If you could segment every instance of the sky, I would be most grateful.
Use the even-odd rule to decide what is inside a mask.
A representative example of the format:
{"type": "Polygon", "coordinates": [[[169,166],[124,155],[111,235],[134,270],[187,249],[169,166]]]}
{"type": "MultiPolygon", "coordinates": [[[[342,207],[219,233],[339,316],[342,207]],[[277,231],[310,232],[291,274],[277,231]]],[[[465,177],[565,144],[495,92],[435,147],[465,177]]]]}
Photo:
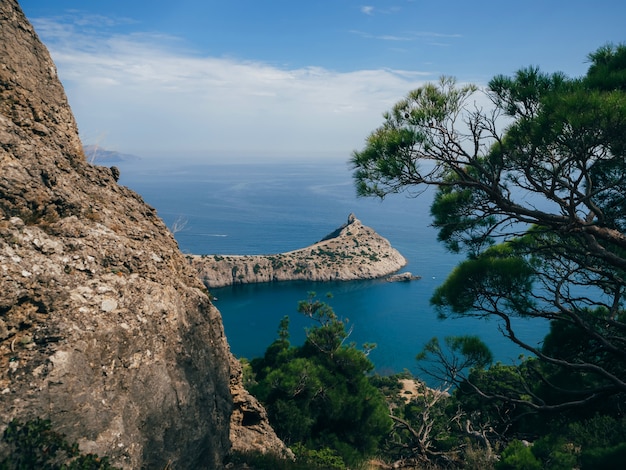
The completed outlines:
{"type": "Polygon", "coordinates": [[[512,75],[521,67],[538,66],[545,72],[562,72],[572,77],[584,75],[588,67],[587,55],[605,43],[626,43],[626,2],[622,0],[536,0],[514,1],[332,0],[167,0],[20,0],[20,5],[53,57],[77,122],[83,143],[146,158],[195,159],[211,162],[286,159],[323,159],[348,160],[352,151],[362,148],[369,133],[382,124],[382,114],[413,89],[444,75],[483,86],[496,74],[512,75]]]}

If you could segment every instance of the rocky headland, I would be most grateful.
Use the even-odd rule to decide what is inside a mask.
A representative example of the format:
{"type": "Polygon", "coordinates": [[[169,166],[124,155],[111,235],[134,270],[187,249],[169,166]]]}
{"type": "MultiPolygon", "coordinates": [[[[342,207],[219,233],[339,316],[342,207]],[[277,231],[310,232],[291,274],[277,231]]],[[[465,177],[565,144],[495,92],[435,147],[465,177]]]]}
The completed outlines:
{"type": "MultiPolygon", "coordinates": [[[[350,214],[347,223],[314,244],[304,248],[284,253],[269,255],[188,255],[188,259],[207,288],[214,288],[237,284],[300,280],[315,281],[343,281],[382,278],[395,272],[407,264],[406,260],[388,241],[371,228],[364,225],[354,214],[350,214]]],[[[396,280],[408,280],[406,275],[396,280]]],[[[409,273],[409,278],[416,278],[409,273]]]]}
{"type": "MultiPolygon", "coordinates": [[[[139,195],[117,184],[118,169],[91,165],[86,159],[73,116],[51,58],[15,0],[0,1],[0,436],[14,418],[23,423],[38,418],[50,420],[55,431],[66,435],[69,442],[78,442],[81,451],[109,457],[114,466],[126,469],[221,469],[232,448],[289,454],[267,423],[265,411],[243,388],[239,364],[230,353],[220,315],[164,223],[139,195]]],[[[0,441],[0,462],[8,454],[7,444],[0,441]]]]}

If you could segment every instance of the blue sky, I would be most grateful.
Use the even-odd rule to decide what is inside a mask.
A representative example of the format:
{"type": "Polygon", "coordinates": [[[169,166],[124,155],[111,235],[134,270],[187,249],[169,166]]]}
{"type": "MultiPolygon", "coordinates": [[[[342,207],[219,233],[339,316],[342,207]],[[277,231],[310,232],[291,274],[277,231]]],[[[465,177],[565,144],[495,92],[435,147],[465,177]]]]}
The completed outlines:
{"type": "Polygon", "coordinates": [[[367,135],[382,122],[381,115],[413,88],[448,74],[460,81],[484,85],[496,74],[510,75],[523,66],[536,65],[546,72],[561,71],[572,77],[586,73],[586,55],[608,42],[626,42],[626,3],[622,0],[539,0],[513,1],[325,0],[302,2],[295,0],[167,0],[21,0],[21,6],[54,58],[78,123],[83,142],[148,158],[199,158],[209,161],[286,158],[329,158],[347,160],[353,149],[361,148],[367,135]]]}

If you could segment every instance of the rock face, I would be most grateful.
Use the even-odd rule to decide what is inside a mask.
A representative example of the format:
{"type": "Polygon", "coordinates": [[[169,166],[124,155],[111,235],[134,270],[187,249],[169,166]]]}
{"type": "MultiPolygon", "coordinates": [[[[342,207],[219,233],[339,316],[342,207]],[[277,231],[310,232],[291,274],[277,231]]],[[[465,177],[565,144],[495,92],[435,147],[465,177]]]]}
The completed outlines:
{"type": "Polygon", "coordinates": [[[235,284],[296,280],[321,281],[369,279],[380,278],[396,271],[406,265],[406,259],[390,245],[389,241],[378,234],[371,228],[363,225],[352,213],[345,224],[319,242],[302,249],[275,255],[236,256],[230,255],[190,255],[188,258],[207,288],[215,288],[235,284]]]}
{"type": "MultiPolygon", "coordinates": [[[[236,361],[230,355],[219,312],[210,302],[205,290],[160,218],[137,194],[116,184],[116,171],[86,163],[72,114],[52,61],[15,0],[0,1],[0,434],[14,417],[24,421],[38,417],[50,419],[55,430],[78,442],[82,451],[110,457],[112,464],[125,468],[220,468],[230,448],[231,380],[237,385],[236,361]]],[[[239,391],[238,400],[245,403],[244,392],[239,391]]],[[[0,460],[5,449],[0,446],[0,460]]]]}
{"type": "Polygon", "coordinates": [[[256,398],[249,394],[243,385],[241,364],[235,360],[231,365],[231,390],[234,407],[231,419],[230,435],[233,452],[272,454],[287,459],[293,459],[294,455],[276,435],[269,423],[266,411],[256,398]]]}

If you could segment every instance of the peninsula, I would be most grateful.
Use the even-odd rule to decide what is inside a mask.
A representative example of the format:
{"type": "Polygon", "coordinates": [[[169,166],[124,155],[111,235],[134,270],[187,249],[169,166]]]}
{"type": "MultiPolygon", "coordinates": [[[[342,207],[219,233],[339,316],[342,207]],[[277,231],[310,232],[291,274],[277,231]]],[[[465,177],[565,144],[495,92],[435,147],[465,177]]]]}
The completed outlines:
{"type": "MultiPolygon", "coordinates": [[[[318,242],[305,248],[275,255],[189,255],[188,259],[197,272],[200,278],[208,288],[215,288],[238,284],[296,280],[319,281],[376,279],[390,275],[406,265],[407,261],[386,239],[378,234],[371,228],[363,225],[354,214],[350,214],[348,222],[318,242]]],[[[416,278],[408,273],[409,278],[416,278]]]]}

